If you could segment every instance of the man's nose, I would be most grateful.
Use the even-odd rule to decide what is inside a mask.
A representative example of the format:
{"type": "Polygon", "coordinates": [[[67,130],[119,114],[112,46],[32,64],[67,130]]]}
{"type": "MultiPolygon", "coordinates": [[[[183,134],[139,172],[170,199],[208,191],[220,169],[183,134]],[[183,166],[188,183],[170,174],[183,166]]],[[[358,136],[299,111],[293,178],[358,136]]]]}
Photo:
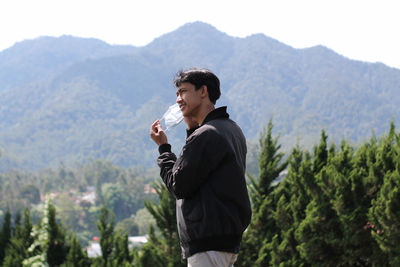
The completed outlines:
{"type": "Polygon", "coordinates": [[[182,102],[182,99],[180,95],[178,93],[176,101],[178,103],[182,102]]]}

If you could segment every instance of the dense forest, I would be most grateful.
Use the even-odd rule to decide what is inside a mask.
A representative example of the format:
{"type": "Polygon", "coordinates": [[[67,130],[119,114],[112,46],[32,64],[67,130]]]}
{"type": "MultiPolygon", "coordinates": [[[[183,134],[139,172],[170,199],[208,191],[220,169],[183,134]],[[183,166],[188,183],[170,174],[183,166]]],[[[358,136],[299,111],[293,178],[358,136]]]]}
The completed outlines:
{"type": "MultiPolygon", "coordinates": [[[[253,216],[252,221],[243,238],[241,251],[236,266],[398,266],[400,262],[399,250],[400,196],[400,133],[396,133],[395,126],[392,122],[388,131],[380,137],[373,136],[367,141],[356,146],[344,140],[338,145],[328,141],[327,133],[323,129],[319,140],[310,151],[294,146],[289,154],[282,152],[278,134],[274,138],[272,119],[259,139],[259,172],[258,176],[248,175],[248,187],[252,202],[253,216]]],[[[157,173],[131,169],[124,170],[102,161],[93,161],[72,171],[66,170],[61,164],[57,171],[48,171],[42,175],[25,177],[18,173],[5,174],[15,176],[13,182],[29,181],[29,185],[14,188],[23,188],[23,192],[13,192],[15,200],[19,193],[25,197],[8,203],[9,208],[3,211],[0,227],[0,262],[5,266],[31,266],[35,263],[41,266],[185,266],[181,258],[176,226],[175,201],[162,183],[153,180],[157,173]],[[91,184],[95,184],[96,211],[90,215],[97,228],[102,255],[89,258],[73,227],[66,227],[70,222],[63,220],[81,213],[74,211],[69,214],[61,206],[67,202],[67,196],[57,204],[57,198],[52,199],[50,194],[40,201],[37,184],[49,189],[70,192],[72,188],[83,191],[91,184]],[[125,224],[126,209],[133,210],[144,206],[154,221],[147,224],[148,242],[140,247],[131,248],[128,244],[128,234],[138,233],[136,220],[125,224]],[[151,197],[145,197],[143,188],[148,181],[153,181],[151,197]],[[73,181],[74,186],[66,186],[62,181],[73,181]],[[26,207],[31,207],[40,204],[38,208],[31,211],[26,207]],[[52,176],[56,177],[54,184],[47,178],[52,176]],[[140,195],[144,202],[137,201],[140,195]]],[[[0,181],[2,193],[14,187],[4,183],[5,173],[0,181]]]]}

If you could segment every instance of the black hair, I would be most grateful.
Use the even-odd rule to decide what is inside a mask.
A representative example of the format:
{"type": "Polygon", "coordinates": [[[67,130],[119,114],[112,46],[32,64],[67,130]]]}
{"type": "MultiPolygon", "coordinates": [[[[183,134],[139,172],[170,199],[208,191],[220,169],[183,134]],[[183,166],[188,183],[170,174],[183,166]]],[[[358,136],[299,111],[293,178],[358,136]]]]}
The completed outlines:
{"type": "Polygon", "coordinates": [[[221,94],[220,89],[220,82],[217,76],[208,69],[200,68],[191,68],[186,70],[182,70],[177,73],[174,79],[174,85],[178,88],[182,83],[186,82],[190,83],[194,85],[196,90],[200,89],[204,85],[207,87],[209,98],[214,105],[219,98],[221,94]]]}

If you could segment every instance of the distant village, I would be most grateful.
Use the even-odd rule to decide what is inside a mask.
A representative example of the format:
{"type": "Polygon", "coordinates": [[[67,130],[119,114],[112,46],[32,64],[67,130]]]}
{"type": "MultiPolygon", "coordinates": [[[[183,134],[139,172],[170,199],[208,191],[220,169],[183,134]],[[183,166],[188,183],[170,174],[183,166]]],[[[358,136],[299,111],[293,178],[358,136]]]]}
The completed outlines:
{"type": "MultiPolygon", "coordinates": [[[[68,194],[75,204],[81,206],[90,206],[95,204],[96,196],[95,190],[94,186],[89,186],[86,192],[80,193],[74,189],[69,190],[68,194]]],[[[99,237],[94,236],[91,241],[89,245],[86,249],[89,257],[96,257],[101,256],[101,249],[99,241],[99,237]]],[[[146,234],[143,236],[129,236],[128,239],[129,244],[129,248],[138,247],[147,242],[148,238],[146,234]]],[[[156,194],[156,189],[152,188],[150,184],[145,184],[144,189],[144,194],[156,194]]],[[[38,206],[44,206],[46,195],[41,193],[40,198],[40,203],[38,206]]],[[[56,199],[61,193],[59,192],[53,192],[49,194],[49,195],[52,200],[56,199]]]]}

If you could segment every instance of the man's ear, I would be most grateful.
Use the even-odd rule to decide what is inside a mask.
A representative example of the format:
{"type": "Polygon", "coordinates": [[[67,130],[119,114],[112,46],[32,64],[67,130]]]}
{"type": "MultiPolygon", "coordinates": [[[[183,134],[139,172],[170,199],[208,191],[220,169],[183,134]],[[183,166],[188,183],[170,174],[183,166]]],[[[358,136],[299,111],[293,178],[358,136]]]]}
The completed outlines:
{"type": "Polygon", "coordinates": [[[208,90],[206,85],[203,85],[200,90],[201,90],[201,95],[203,98],[207,97],[208,99],[208,90]]]}

